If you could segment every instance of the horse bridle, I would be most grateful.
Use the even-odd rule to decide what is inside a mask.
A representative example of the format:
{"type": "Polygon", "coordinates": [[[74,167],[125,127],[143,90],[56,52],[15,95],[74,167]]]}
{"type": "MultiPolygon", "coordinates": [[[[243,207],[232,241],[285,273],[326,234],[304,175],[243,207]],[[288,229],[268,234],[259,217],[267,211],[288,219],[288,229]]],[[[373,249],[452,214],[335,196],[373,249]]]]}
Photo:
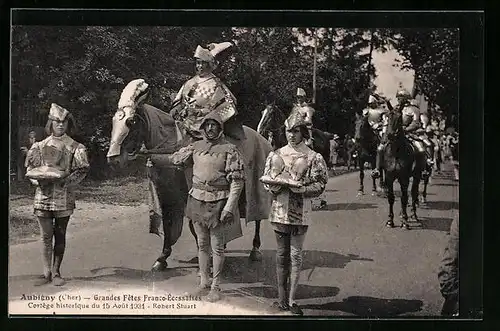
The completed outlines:
{"type": "MultiPolygon", "coordinates": [[[[137,117],[141,123],[145,126],[146,124],[146,119],[138,113],[137,108],[136,106],[134,115],[131,116],[125,120],[125,124],[129,129],[131,132],[133,127],[134,128],[135,128],[137,124],[137,117]]],[[[136,152],[140,150],[140,146],[143,139],[139,139],[136,140],[135,144],[135,148],[136,152]]],[[[138,134],[139,138],[143,135],[144,131],[145,131],[144,128],[141,128],[139,133],[138,134]]],[[[126,107],[122,107],[117,110],[125,111],[123,109],[126,107]]]]}

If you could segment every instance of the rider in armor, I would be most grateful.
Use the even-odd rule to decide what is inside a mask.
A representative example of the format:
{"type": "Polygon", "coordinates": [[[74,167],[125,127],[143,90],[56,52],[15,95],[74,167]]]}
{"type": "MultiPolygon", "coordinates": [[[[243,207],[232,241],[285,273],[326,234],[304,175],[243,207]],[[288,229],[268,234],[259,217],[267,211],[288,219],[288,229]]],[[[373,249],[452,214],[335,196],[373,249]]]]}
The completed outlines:
{"type": "Polygon", "coordinates": [[[171,113],[174,118],[182,123],[184,129],[193,140],[199,140],[203,138],[200,128],[201,123],[206,115],[214,111],[221,117],[224,123],[224,132],[226,135],[242,141],[245,137],[242,125],[236,118],[237,112],[236,108],[237,104],[235,97],[224,83],[217,77],[213,73],[218,64],[217,56],[222,52],[233,45],[228,42],[218,44],[212,43],[208,45],[208,49],[202,47],[198,45],[194,54],[196,61],[196,75],[187,81],[181,88],[173,101],[171,113]]]}
{"type": "MultiPolygon", "coordinates": [[[[411,95],[409,91],[405,89],[400,89],[396,95],[398,102],[396,109],[402,112],[403,127],[407,137],[415,149],[417,153],[421,153],[427,156],[427,152],[423,141],[420,139],[419,134],[422,126],[420,112],[418,108],[411,100],[411,95]]],[[[377,164],[376,169],[372,172],[372,176],[376,177],[380,176],[379,168],[381,167],[381,160],[386,143],[385,138],[377,150],[377,164]]],[[[429,174],[425,168],[422,174],[425,176],[429,174]]]]}
{"type": "Polygon", "coordinates": [[[373,130],[378,133],[379,136],[381,136],[384,125],[384,120],[387,110],[383,108],[379,107],[378,102],[376,96],[370,95],[368,102],[368,107],[363,110],[363,115],[368,117],[368,121],[373,130]]]}
{"type": "MultiPolygon", "coordinates": [[[[419,133],[421,133],[422,125],[420,113],[419,109],[414,102],[412,104],[410,93],[406,90],[402,90],[398,91],[397,95],[398,101],[398,106],[402,112],[403,128],[406,134],[406,136],[413,146],[417,152],[425,155],[428,160],[430,155],[427,155],[427,151],[424,142],[420,138],[419,133]]],[[[422,174],[425,175],[429,174],[425,168],[422,174]]]]}
{"type": "Polygon", "coordinates": [[[377,155],[376,168],[372,171],[372,175],[376,178],[380,176],[380,172],[379,169],[381,165],[380,159],[384,146],[383,138],[385,131],[387,119],[386,115],[387,113],[387,109],[380,107],[376,97],[371,94],[368,101],[368,107],[363,110],[363,115],[368,117],[368,121],[373,130],[377,133],[380,138],[380,142],[377,148],[377,155]]]}
{"type": "MultiPolygon", "coordinates": [[[[425,149],[427,158],[427,162],[430,167],[434,164],[433,160],[433,156],[434,152],[433,143],[431,139],[432,137],[432,125],[430,124],[430,120],[427,112],[420,112],[420,120],[422,124],[422,132],[419,137],[425,145],[425,149]]],[[[411,100],[411,104],[416,106],[416,100],[411,100]]]]}
{"type": "Polygon", "coordinates": [[[307,146],[312,147],[312,129],[313,125],[312,120],[315,110],[315,109],[310,106],[306,101],[306,93],[304,89],[298,87],[296,95],[296,101],[293,106],[302,114],[306,123],[309,133],[309,138],[305,142],[307,146]]]}

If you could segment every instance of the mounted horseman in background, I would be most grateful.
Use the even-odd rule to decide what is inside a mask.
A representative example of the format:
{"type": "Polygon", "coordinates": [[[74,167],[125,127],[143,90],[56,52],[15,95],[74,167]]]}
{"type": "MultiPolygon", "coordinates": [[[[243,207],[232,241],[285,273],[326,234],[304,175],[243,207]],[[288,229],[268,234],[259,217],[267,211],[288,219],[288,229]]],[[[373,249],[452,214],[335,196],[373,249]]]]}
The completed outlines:
{"type": "Polygon", "coordinates": [[[313,118],[315,110],[311,105],[307,103],[306,98],[306,93],[304,89],[298,87],[296,95],[296,101],[293,106],[293,108],[298,110],[303,116],[303,118],[307,126],[309,133],[309,138],[305,141],[306,145],[312,148],[313,144],[313,137],[312,133],[313,123],[313,118]]]}
{"type": "MultiPolygon", "coordinates": [[[[376,94],[371,94],[368,99],[368,107],[363,110],[363,117],[366,117],[368,123],[374,134],[373,141],[375,144],[374,151],[370,150],[366,152],[370,155],[375,154],[375,166],[372,170],[372,174],[375,173],[374,179],[380,177],[379,191],[383,189],[384,185],[383,182],[383,178],[380,166],[380,162],[376,161],[379,152],[382,148],[383,144],[382,142],[386,126],[387,128],[387,109],[381,106],[381,104],[387,102],[376,94]]],[[[373,146],[373,143],[364,143],[368,146],[373,146]]],[[[362,183],[364,174],[360,173],[362,183]]],[[[360,168],[364,168],[364,164],[360,164],[360,168]]],[[[368,137],[364,137],[362,138],[368,139],[368,137]]],[[[361,183],[361,191],[363,186],[361,183]]],[[[358,157],[362,161],[360,157],[358,157]]]]}
{"type": "MultiPolygon", "coordinates": [[[[429,160],[430,157],[424,143],[420,137],[422,130],[421,118],[419,109],[411,103],[411,95],[409,91],[405,89],[400,89],[396,95],[398,102],[395,109],[389,111],[397,111],[402,113],[403,127],[406,137],[410,142],[415,151],[415,154],[419,154],[424,156],[425,160],[429,160]]],[[[380,172],[379,170],[382,164],[383,160],[382,160],[386,143],[384,133],[384,137],[377,151],[377,162],[376,169],[372,172],[372,176],[376,178],[380,177],[380,172]]],[[[423,178],[430,175],[425,166],[422,173],[423,178]]],[[[389,102],[388,104],[390,110],[392,107],[389,102]]]]}

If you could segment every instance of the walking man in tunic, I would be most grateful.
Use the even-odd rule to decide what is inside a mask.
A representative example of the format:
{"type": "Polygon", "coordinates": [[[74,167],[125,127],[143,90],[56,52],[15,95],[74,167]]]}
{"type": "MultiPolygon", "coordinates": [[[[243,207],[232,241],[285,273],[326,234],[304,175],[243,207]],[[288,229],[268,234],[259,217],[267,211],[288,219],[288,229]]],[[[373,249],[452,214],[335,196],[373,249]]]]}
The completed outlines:
{"type": "Polygon", "coordinates": [[[193,171],[192,184],[189,194],[186,210],[186,217],[192,220],[198,237],[198,255],[200,271],[200,281],[198,294],[202,294],[206,290],[211,289],[206,299],[211,302],[220,300],[221,296],[219,287],[224,259],[225,244],[236,236],[241,238],[241,228],[239,221],[238,199],[243,188],[245,178],[244,163],[236,147],[225,139],[223,132],[223,122],[218,112],[212,112],[203,119],[198,127],[205,138],[195,142],[170,155],[164,154],[153,154],[150,161],[161,166],[172,164],[182,166],[192,166],[193,171]],[[211,284],[209,280],[210,253],[213,258],[213,278],[211,284]],[[239,233],[234,235],[234,228],[239,229],[239,233]]]}

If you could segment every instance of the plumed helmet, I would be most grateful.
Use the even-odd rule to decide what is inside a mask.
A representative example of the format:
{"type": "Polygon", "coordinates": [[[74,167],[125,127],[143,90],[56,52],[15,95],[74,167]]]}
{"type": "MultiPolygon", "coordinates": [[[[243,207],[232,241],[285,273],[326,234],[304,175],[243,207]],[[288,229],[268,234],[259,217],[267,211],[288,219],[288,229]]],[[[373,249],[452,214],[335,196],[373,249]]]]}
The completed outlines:
{"type": "Polygon", "coordinates": [[[209,48],[205,48],[199,45],[197,47],[194,54],[194,57],[203,61],[210,62],[212,63],[215,62],[217,55],[218,55],[227,49],[233,46],[234,45],[230,42],[224,42],[220,43],[211,43],[206,46],[209,48]]]}
{"type": "Polygon", "coordinates": [[[398,90],[396,94],[396,97],[398,97],[411,98],[411,94],[410,93],[407,89],[403,88],[402,88],[398,90]]]}
{"type": "Polygon", "coordinates": [[[304,116],[301,112],[294,109],[290,115],[285,121],[285,126],[287,130],[291,130],[297,127],[302,126],[307,126],[304,116]]]}
{"type": "Polygon", "coordinates": [[[301,96],[305,97],[306,95],[306,93],[304,89],[300,88],[298,88],[297,91],[296,96],[301,96]]]}

